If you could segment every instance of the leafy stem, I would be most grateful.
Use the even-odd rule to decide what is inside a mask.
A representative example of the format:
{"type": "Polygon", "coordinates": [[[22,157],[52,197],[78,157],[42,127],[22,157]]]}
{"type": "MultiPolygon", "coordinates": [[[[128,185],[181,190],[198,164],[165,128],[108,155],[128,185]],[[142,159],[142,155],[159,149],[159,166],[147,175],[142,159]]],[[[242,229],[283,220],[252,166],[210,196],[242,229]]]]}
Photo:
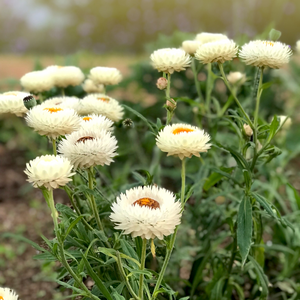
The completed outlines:
{"type": "MultiPolygon", "coordinates": [[[[145,267],[146,251],[147,244],[147,240],[145,239],[143,239],[142,244],[141,261],[141,265],[140,270],[143,271],[145,267]]],[[[144,282],[144,274],[140,274],[139,283],[139,291],[138,295],[141,300],[143,300],[143,296],[144,282]]]]}
{"type": "Polygon", "coordinates": [[[196,66],[196,60],[193,56],[192,61],[192,70],[194,75],[194,79],[195,85],[197,92],[199,100],[200,101],[204,100],[203,99],[203,96],[201,92],[200,85],[198,79],[198,74],[196,66]]]}

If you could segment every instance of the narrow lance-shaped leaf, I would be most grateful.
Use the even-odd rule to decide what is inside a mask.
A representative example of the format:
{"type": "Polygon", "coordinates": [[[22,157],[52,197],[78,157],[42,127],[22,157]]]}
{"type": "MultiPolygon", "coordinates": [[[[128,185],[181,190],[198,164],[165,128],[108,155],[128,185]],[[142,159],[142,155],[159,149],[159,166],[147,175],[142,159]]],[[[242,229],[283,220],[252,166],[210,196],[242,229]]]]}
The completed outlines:
{"type": "Polygon", "coordinates": [[[244,197],[240,204],[237,219],[237,243],[242,259],[242,264],[243,266],[245,262],[249,253],[250,247],[251,247],[252,229],[252,208],[249,197],[248,196],[244,196],[244,197]]]}

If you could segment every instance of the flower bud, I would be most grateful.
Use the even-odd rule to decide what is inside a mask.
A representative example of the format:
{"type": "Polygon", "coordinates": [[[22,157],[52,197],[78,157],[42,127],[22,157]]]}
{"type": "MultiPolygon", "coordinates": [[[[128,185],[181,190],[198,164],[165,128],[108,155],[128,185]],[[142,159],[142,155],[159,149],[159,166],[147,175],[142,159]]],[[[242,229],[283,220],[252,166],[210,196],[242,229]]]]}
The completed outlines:
{"type": "Polygon", "coordinates": [[[166,78],[162,77],[160,77],[157,81],[157,83],[156,84],[158,89],[162,90],[166,89],[166,88],[168,84],[168,80],[166,78]]]}
{"type": "Polygon", "coordinates": [[[244,126],[244,130],[247,136],[251,137],[253,135],[253,131],[251,127],[247,124],[242,125],[244,126]]]}
{"type": "Polygon", "coordinates": [[[24,97],[23,100],[24,105],[27,109],[31,109],[33,107],[37,105],[36,99],[31,95],[24,97]]]}
{"type": "Polygon", "coordinates": [[[173,101],[167,100],[166,103],[167,107],[171,110],[173,111],[176,107],[176,103],[174,99],[170,99],[173,101]]]}
{"type": "Polygon", "coordinates": [[[238,83],[239,85],[243,84],[246,80],[246,78],[245,74],[244,74],[240,72],[230,72],[227,77],[228,81],[232,84],[236,84],[238,83]]]}

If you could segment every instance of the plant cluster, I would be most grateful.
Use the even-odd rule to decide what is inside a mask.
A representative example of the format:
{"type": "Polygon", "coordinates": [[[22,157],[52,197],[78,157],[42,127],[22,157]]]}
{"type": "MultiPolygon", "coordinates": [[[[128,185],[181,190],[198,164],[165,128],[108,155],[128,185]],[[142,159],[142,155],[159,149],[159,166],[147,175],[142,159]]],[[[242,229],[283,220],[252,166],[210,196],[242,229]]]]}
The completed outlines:
{"type": "MultiPolygon", "coordinates": [[[[191,41],[183,41],[182,49],[166,48],[155,50],[150,57],[153,68],[162,73],[156,84],[159,90],[165,91],[165,117],[160,104],[154,107],[155,122],[146,109],[139,111],[119,102],[106,94],[106,86],[118,84],[123,77],[116,68],[93,67],[83,85],[87,95],[82,99],[64,93],[67,87],[82,84],[85,76],[78,67],[51,66],[41,71],[28,73],[20,79],[26,92],[6,92],[0,96],[0,112],[24,116],[28,126],[51,141],[53,153],[39,156],[27,163],[25,171],[30,183],[41,190],[48,205],[53,219],[55,238],[50,240],[43,236],[46,248],[30,242],[40,253],[35,257],[47,261],[59,261],[60,267],[57,281],[61,286],[72,290],[72,298],[117,300],[128,299],[142,300],[167,299],[267,299],[269,294],[276,299],[298,299],[300,293],[297,266],[300,255],[299,228],[295,226],[300,206],[300,197],[283,170],[296,153],[288,153],[284,146],[285,136],[291,122],[290,117],[273,115],[269,123],[260,113],[260,101],[264,91],[271,86],[264,79],[264,71],[269,68],[278,70],[288,63],[292,54],[290,47],[277,41],[280,36],[279,31],[271,30],[269,40],[254,40],[240,47],[223,34],[200,33],[191,41]],[[172,97],[173,74],[192,67],[192,81],[197,95],[194,99],[186,97],[172,97]],[[238,57],[244,64],[257,68],[253,79],[240,72],[227,72],[230,61],[238,57]],[[228,92],[224,106],[217,98],[214,89],[217,80],[222,80],[228,92]],[[66,191],[71,205],[55,204],[55,191],[58,187],[66,191]],[[293,200],[290,210],[278,190],[284,183],[287,187],[287,192],[293,200]],[[62,96],[48,98],[49,89],[60,88],[62,96]],[[206,81],[199,83],[199,74],[205,69],[206,81]],[[94,284],[90,289],[85,283],[90,277],[94,284]],[[272,257],[273,251],[280,252],[284,255],[272,257]],[[272,240],[274,231],[281,232],[272,240]]],[[[18,299],[13,292],[3,289],[0,294],[3,300],[18,299]]]]}

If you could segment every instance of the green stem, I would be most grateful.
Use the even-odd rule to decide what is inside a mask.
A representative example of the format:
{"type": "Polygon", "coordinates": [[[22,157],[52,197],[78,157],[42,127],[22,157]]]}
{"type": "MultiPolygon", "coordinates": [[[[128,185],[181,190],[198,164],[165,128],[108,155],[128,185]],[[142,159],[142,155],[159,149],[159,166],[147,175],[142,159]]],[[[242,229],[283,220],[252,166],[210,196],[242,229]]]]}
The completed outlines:
{"type": "Polygon", "coordinates": [[[209,113],[210,111],[211,94],[212,90],[212,65],[213,64],[209,63],[207,65],[207,74],[206,91],[206,112],[209,113]]]}
{"type": "Polygon", "coordinates": [[[59,241],[59,247],[61,259],[61,263],[62,263],[69,273],[74,279],[77,284],[86,292],[88,296],[92,298],[92,299],[99,300],[99,298],[91,293],[82,281],[76,274],[72,269],[67,261],[66,257],[65,256],[63,244],[59,241]]]}
{"type": "Polygon", "coordinates": [[[107,86],[103,85],[103,90],[102,94],[104,94],[105,96],[106,92],[106,87],[107,86]]]}
{"type": "Polygon", "coordinates": [[[252,122],[247,114],[244,110],[241,104],[237,98],[236,95],[233,90],[228,81],[226,76],[224,72],[223,65],[220,63],[218,63],[219,68],[222,75],[223,80],[225,84],[231,93],[236,103],[242,112],[248,123],[253,130],[254,128],[254,126],[252,122]]]}
{"type": "MultiPolygon", "coordinates": [[[[167,267],[175,244],[176,238],[177,233],[179,226],[177,226],[171,238],[170,243],[167,247],[166,256],[157,281],[152,295],[152,300],[156,299],[157,295],[157,292],[159,289],[165,273],[167,267]]],[[[185,187],[185,157],[182,161],[181,180],[182,178],[181,191],[181,198],[182,210],[184,207],[185,187]]]]}
{"type": "Polygon", "coordinates": [[[140,299],[135,293],[130,284],[123,268],[121,258],[119,252],[116,253],[117,259],[117,264],[120,272],[122,276],[126,286],[129,292],[135,300],[140,300],[140,299]]]}
{"type": "Polygon", "coordinates": [[[54,137],[52,140],[53,153],[56,157],[57,153],[56,144],[56,140],[54,137]]]}
{"type": "MultiPolygon", "coordinates": [[[[97,207],[95,200],[94,195],[90,194],[89,197],[90,202],[92,211],[97,223],[99,230],[103,231],[103,228],[102,223],[100,219],[97,207]]],[[[93,167],[91,167],[88,171],[88,185],[89,189],[93,190],[94,189],[93,184],[93,167]]]]}
{"type": "MultiPolygon", "coordinates": [[[[141,265],[140,270],[144,271],[145,265],[146,254],[147,240],[145,239],[143,239],[142,249],[141,256],[141,265]]],[[[143,300],[143,291],[144,285],[143,287],[144,278],[144,274],[140,274],[139,283],[139,291],[138,295],[141,300],[143,300]]]]}
{"type": "MultiPolygon", "coordinates": [[[[170,73],[168,73],[166,74],[167,78],[167,87],[165,91],[166,99],[166,100],[171,102],[170,99],[171,99],[170,94],[171,77],[170,73]]],[[[171,111],[167,108],[167,116],[166,125],[170,124],[171,121],[174,114],[175,109],[176,107],[171,111]]]]}
{"type": "Polygon", "coordinates": [[[194,79],[197,92],[199,100],[199,102],[203,100],[203,96],[201,92],[200,85],[198,79],[198,73],[196,67],[196,60],[193,56],[192,61],[192,70],[194,75],[194,79]]]}
{"type": "Polygon", "coordinates": [[[259,112],[260,100],[262,92],[261,85],[262,87],[263,77],[263,68],[259,68],[260,72],[259,86],[258,86],[256,98],[256,104],[254,118],[253,138],[253,141],[255,146],[254,150],[254,154],[251,166],[251,170],[253,170],[255,166],[257,160],[259,156],[259,154],[257,151],[258,133],[258,116],[259,112]]]}
{"type": "Polygon", "coordinates": [[[64,98],[65,96],[65,92],[64,88],[61,88],[61,93],[64,98]]]}
{"type": "MultiPolygon", "coordinates": [[[[53,197],[53,189],[49,190],[48,191],[48,196],[46,200],[49,206],[51,211],[51,215],[53,220],[56,237],[57,236],[59,235],[58,230],[57,212],[55,208],[55,205],[53,197]]],[[[45,192],[44,195],[45,197],[45,192]]]]}
{"type": "Polygon", "coordinates": [[[185,158],[183,158],[182,161],[181,178],[182,182],[181,189],[181,200],[182,210],[184,206],[185,190],[185,158]]]}

